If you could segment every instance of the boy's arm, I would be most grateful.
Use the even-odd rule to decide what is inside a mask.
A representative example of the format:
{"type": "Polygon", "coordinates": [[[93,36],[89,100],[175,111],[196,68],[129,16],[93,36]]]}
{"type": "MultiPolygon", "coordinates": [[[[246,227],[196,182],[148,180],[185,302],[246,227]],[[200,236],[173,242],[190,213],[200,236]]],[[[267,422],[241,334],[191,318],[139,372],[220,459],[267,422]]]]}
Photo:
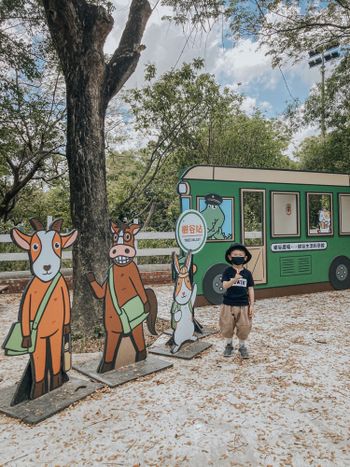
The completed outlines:
{"type": "Polygon", "coordinates": [[[248,287],[249,306],[249,308],[248,313],[250,318],[252,318],[254,314],[254,306],[255,298],[254,287],[250,286],[252,287],[248,287]]]}
{"type": "Polygon", "coordinates": [[[236,273],[234,277],[228,280],[223,280],[223,288],[226,289],[230,288],[232,285],[239,281],[242,277],[237,270],[236,273]]]}

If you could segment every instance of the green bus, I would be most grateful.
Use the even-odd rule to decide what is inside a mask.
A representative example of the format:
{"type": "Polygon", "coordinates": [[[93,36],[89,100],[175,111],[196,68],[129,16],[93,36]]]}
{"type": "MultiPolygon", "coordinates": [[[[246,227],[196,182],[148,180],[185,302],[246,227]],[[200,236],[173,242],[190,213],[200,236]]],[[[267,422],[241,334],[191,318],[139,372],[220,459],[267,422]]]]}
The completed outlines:
{"type": "Polygon", "coordinates": [[[255,169],[198,165],[185,170],[179,182],[178,187],[182,212],[189,209],[198,210],[206,220],[208,232],[207,242],[203,248],[194,258],[197,269],[195,277],[198,289],[197,305],[221,303],[223,290],[220,278],[223,271],[227,266],[224,259],[226,251],[230,244],[238,242],[247,245],[253,256],[247,266],[253,274],[258,298],[350,288],[350,175],[289,170],[255,169]]]}

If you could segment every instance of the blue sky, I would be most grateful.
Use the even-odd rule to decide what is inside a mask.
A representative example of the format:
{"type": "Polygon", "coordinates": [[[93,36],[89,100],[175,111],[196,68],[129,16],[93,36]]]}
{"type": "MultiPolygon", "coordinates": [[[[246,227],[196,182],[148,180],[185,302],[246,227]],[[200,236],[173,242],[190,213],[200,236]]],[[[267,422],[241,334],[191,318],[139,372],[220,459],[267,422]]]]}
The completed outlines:
{"type": "MultiPolygon", "coordinates": [[[[267,50],[248,39],[243,39],[233,44],[228,40],[222,41],[222,28],[218,25],[213,27],[210,33],[186,33],[180,27],[162,20],[162,16],[171,12],[158,4],[148,23],[143,40],[146,47],[135,72],[128,82],[126,88],[142,86],[144,82],[143,75],[145,63],[155,63],[159,75],[175,67],[180,67],[183,62],[189,62],[195,58],[200,57],[205,58],[205,71],[211,73],[222,86],[228,86],[245,96],[243,108],[249,114],[256,107],[268,117],[279,117],[286,108],[287,104],[297,99],[302,103],[308,95],[311,87],[320,80],[320,70],[316,67],[309,70],[307,53],[297,64],[286,63],[281,67],[287,83],[286,85],[281,72],[278,68],[272,69],[270,56],[266,55],[267,50]]],[[[115,4],[115,26],[108,38],[105,51],[112,53],[118,43],[128,12],[130,0],[117,0],[115,4]]],[[[304,137],[317,132],[317,128],[302,128],[295,136],[293,145],[297,146],[304,137]]]]}

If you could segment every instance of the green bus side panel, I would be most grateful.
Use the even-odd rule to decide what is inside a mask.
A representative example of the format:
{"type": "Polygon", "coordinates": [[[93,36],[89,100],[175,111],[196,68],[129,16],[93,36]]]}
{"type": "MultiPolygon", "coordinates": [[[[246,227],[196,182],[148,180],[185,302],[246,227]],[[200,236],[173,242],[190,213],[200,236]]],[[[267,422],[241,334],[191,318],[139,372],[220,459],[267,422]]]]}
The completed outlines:
{"type": "MultiPolygon", "coordinates": [[[[266,203],[265,218],[266,238],[266,267],[267,283],[255,286],[259,288],[280,287],[294,285],[328,282],[329,267],[334,258],[342,255],[350,257],[350,235],[339,236],[338,193],[350,193],[350,187],[339,187],[308,185],[247,182],[214,181],[210,180],[186,180],[190,187],[191,205],[192,209],[197,209],[197,197],[203,197],[211,192],[224,197],[234,197],[234,242],[241,242],[241,210],[240,189],[264,189],[266,203]],[[300,223],[300,237],[285,237],[271,238],[271,191],[300,192],[300,207],[299,211],[300,223]],[[307,219],[306,196],[307,192],[324,193],[333,193],[333,235],[307,236],[307,219]],[[276,252],[271,251],[271,244],[277,243],[323,242],[327,242],[327,248],[323,250],[315,250],[276,252]]],[[[233,241],[211,241],[193,258],[197,266],[196,279],[199,294],[203,293],[202,285],[205,274],[212,265],[220,263],[225,264],[225,252],[233,241]]]]}

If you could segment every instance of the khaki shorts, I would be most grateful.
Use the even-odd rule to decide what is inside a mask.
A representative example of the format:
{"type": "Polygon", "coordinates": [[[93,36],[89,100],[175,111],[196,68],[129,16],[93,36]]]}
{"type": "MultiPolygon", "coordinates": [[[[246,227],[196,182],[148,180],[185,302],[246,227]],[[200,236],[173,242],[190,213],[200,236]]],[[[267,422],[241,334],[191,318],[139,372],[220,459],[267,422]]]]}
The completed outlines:
{"type": "Polygon", "coordinates": [[[248,306],[232,306],[223,304],[220,311],[220,315],[219,322],[220,330],[224,338],[232,338],[236,328],[236,333],[237,337],[241,340],[247,339],[252,327],[252,320],[248,316],[248,306]]]}

